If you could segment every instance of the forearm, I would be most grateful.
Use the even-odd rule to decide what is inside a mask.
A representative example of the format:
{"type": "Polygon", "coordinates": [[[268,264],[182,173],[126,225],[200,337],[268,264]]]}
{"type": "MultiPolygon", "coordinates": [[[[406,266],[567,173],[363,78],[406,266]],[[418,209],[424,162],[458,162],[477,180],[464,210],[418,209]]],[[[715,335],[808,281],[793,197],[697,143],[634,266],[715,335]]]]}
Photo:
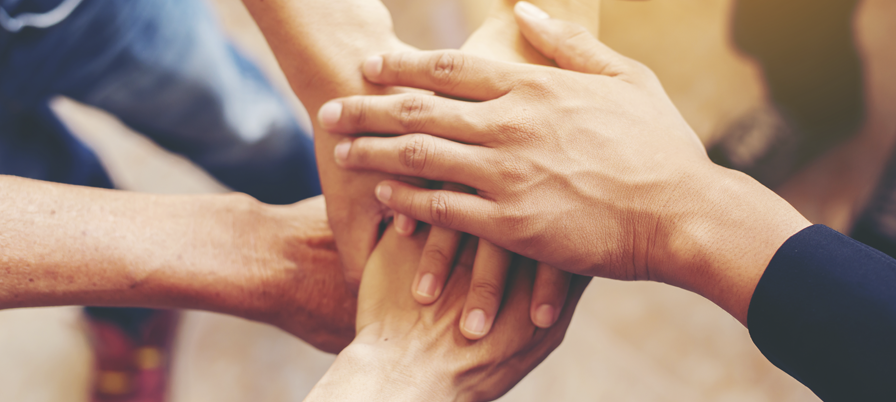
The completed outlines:
{"type": "Polygon", "coordinates": [[[394,36],[390,15],[378,0],[351,0],[329,1],[297,0],[243,0],[246,6],[261,29],[293,89],[309,112],[314,115],[321,105],[334,97],[365,93],[376,93],[379,88],[366,83],[360,73],[359,67],[365,57],[406,47],[394,36]]]}
{"type": "MultiPolygon", "coordinates": [[[[377,0],[314,1],[310,0],[243,0],[264,34],[293,89],[311,116],[316,116],[322,104],[331,99],[342,96],[384,93],[388,88],[369,84],[361,75],[360,66],[366,58],[377,54],[411,49],[394,36],[389,11],[377,0]]],[[[328,215],[348,273],[358,272],[375,244],[383,212],[372,195],[375,183],[394,176],[371,172],[348,172],[336,166],[333,155],[336,144],[345,137],[322,130],[316,118],[312,118],[314,125],[316,155],[323,193],[328,196],[328,215]]],[[[360,275],[346,279],[355,282],[360,275]]]]}
{"type": "Polygon", "coordinates": [[[198,291],[197,282],[208,282],[210,278],[190,277],[189,272],[212,272],[208,267],[225,263],[228,257],[220,252],[235,243],[226,223],[216,220],[241,207],[232,198],[221,196],[197,197],[156,196],[54,184],[0,175],[0,183],[5,195],[0,210],[0,224],[4,228],[0,237],[0,270],[3,274],[0,290],[0,308],[72,304],[165,306],[202,304],[206,293],[198,291]]]}

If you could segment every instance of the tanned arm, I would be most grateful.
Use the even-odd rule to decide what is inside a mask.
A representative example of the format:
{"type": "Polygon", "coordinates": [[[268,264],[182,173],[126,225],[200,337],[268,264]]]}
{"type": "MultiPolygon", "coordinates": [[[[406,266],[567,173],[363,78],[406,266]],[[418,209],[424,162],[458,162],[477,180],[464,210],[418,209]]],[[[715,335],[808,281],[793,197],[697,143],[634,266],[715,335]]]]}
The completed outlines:
{"type": "Polygon", "coordinates": [[[70,305],[125,306],[201,309],[231,314],[274,324],[327,351],[339,351],[353,336],[354,298],[346,293],[321,197],[290,206],[266,206],[245,195],[171,196],[141,194],[56,184],[0,175],[0,188],[4,195],[0,213],[0,308],[70,305]]]}

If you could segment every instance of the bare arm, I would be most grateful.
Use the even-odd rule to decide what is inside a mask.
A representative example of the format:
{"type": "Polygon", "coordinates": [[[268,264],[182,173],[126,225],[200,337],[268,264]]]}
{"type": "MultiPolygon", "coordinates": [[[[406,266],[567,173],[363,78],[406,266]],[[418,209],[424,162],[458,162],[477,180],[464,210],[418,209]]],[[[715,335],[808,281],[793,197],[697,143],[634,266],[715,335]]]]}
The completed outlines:
{"type": "MultiPolygon", "coordinates": [[[[384,93],[384,87],[368,84],[360,73],[359,67],[365,58],[385,52],[411,49],[394,36],[389,12],[379,1],[363,0],[323,1],[300,0],[244,0],[245,4],[263,32],[292,88],[312,116],[316,115],[324,102],[335,97],[354,95],[384,93]]],[[[333,156],[333,149],[343,136],[326,132],[315,123],[315,148],[323,192],[328,196],[328,214],[345,268],[348,281],[357,287],[362,269],[379,236],[380,224],[388,211],[372,197],[375,184],[383,178],[396,176],[370,172],[345,172],[336,167],[333,156]]]]}
{"type": "Polygon", "coordinates": [[[354,299],[345,292],[338,260],[324,214],[322,199],[314,199],[291,206],[267,206],[243,195],[159,196],[63,185],[4,176],[0,176],[4,199],[0,211],[0,308],[70,305],[134,306],[202,309],[226,313],[275,324],[325,350],[337,351],[352,339],[354,299]]]}

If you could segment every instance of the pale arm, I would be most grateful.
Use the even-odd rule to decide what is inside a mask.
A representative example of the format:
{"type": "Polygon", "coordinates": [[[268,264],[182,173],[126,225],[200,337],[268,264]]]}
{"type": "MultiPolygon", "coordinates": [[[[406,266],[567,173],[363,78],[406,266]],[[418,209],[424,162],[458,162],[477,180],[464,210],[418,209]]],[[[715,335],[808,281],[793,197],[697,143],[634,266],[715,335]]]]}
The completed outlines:
{"type": "MultiPolygon", "coordinates": [[[[411,49],[394,36],[389,12],[379,1],[363,0],[325,1],[297,0],[243,0],[245,4],[263,32],[291,86],[309,113],[314,117],[326,100],[341,96],[384,93],[385,88],[367,83],[358,68],[366,57],[386,52],[411,49]]],[[[329,133],[314,124],[316,154],[323,192],[328,198],[328,214],[345,268],[348,281],[357,287],[362,269],[379,236],[380,224],[388,212],[372,196],[375,184],[381,179],[394,176],[370,172],[345,172],[335,166],[332,149],[344,136],[329,133]]]]}

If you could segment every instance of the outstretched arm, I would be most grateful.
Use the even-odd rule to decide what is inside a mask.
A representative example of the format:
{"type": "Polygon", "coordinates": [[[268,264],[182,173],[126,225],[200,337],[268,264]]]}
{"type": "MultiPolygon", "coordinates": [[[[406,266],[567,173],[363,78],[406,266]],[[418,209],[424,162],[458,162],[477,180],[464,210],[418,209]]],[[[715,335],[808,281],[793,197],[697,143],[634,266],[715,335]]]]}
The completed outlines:
{"type": "Polygon", "coordinates": [[[321,198],[308,200],[291,206],[268,206],[242,195],[174,196],[153,195],[62,185],[0,175],[4,199],[0,211],[0,308],[70,305],[124,306],[201,309],[231,314],[276,325],[329,352],[339,351],[353,336],[354,299],[345,290],[321,198]]]}
{"type": "MultiPolygon", "coordinates": [[[[293,90],[311,115],[316,116],[324,102],[335,97],[366,94],[380,94],[390,91],[389,87],[376,86],[365,81],[358,67],[366,57],[385,52],[411,49],[393,34],[390,12],[377,0],[349,0],[331,1],[309,0],[243,0],[246,6],[262,30],[293,90]]],[[[333,149],[344,136],[327,132],[314,124],[316,154],[323,192],[328,198],[327,211],[344,266],[347,281],[357,287],[364,264],[379,238],[382,222],[390,213],[370,195],[377,181],[397,176],[371,172],[347,172],[337,169],[333,157],[333,149]]],[[[324,113],[339,113],[333,110],[324,113]]]]}

